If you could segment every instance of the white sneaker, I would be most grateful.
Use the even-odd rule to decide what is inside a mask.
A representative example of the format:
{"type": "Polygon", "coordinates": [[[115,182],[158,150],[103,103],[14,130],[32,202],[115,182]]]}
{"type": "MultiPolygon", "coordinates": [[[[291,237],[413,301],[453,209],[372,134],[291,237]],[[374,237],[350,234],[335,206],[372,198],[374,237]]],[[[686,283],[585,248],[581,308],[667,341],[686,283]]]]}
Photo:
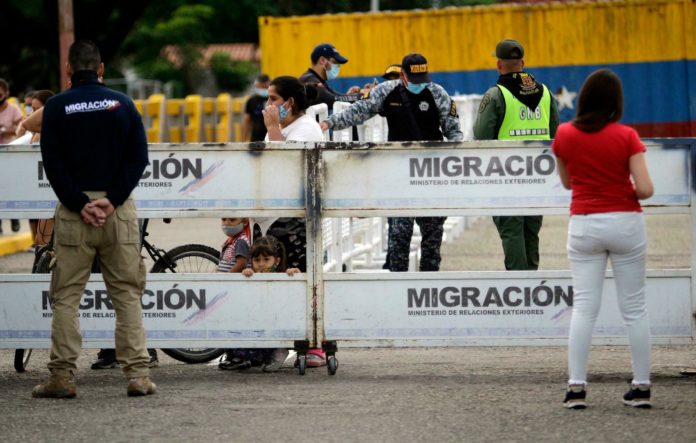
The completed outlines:
{"type": "Polygon", "coordinates": [[[262,368],[262,372],[277,372],[282,366],[286,360],[288,356],[289,352],[287,349],[275,349],[272,353],[269,360],[265,362],[262,368]]]}

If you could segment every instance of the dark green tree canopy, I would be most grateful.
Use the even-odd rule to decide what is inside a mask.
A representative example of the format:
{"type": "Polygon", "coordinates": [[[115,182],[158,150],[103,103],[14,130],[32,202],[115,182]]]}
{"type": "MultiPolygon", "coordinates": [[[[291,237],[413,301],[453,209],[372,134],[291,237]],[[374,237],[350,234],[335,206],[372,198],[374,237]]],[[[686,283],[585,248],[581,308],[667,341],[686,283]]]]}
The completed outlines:
{"type": "MultiPolygon", "coordinates": [[[[258,42],[258,15],[282,16],[369,11],[371,0],[325,0],[321,2],[287,0],[73,0],[75,39],[90,39],[98,45],[107,68],[107,77],[121,77],[119,69],[125,65],[133,66],[142,76],[167,81],[178,81],[189,87],[198,70],[200,48],[211,43],[258,42]],[[183,62],[176,66],[160,55],[164,46],[177,45],[183,62]]],[[[4,0],[0,17],[0,41],[4,42],[0,57],[0,76],[10,82],[13,94],[18,96],[31,89],[59,90],[58,0],[4,0]]],[[[380,0],[380,10],[391,10],[453,6],[490,3],[495,0],[380,0]]],[[[216,72],[247,73],[250,66],[238,66],[218,55],[214,62],[216,72]]]]}

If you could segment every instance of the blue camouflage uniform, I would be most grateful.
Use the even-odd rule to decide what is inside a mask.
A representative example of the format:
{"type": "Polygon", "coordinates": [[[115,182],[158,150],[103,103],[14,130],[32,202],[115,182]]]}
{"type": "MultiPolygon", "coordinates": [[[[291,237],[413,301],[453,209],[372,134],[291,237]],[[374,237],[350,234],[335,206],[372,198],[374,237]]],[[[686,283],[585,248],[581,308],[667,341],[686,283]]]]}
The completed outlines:
{"type": "MultiPolygon", "coordinates": [[[[430,82],[424,90],[417,95],[408,91],[400,80],[392,80],[377,85],[364,100],[358,101],[342,112],[331,116],[327,121],[328,127],[337,130],[360,124],[378,114],[386,117],[389,129],[388,141],[442,141],[444,136],[449,141],[459,141],[463,139],[455,103],[441,86],[430,82]]],[[[408,270],[410,246],[414,222],[418,224],[422,233],[420,271],[438,271],[441,259],[440,252],[445,217],[395,217],[391,219],[388,249],[388,269],[393,272],[403,272],[408,270]]]]}

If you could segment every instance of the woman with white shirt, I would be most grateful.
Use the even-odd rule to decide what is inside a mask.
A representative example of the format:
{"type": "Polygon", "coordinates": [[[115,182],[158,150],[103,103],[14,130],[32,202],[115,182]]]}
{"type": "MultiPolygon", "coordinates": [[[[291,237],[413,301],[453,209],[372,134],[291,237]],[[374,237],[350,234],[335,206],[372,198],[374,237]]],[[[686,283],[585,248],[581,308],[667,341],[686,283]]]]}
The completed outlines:
{"type": "MultiPolygon", "coordinates": [[[[267,129],[266,141],[284,141],[319,142],[324,140],[323,133],[315,118],[306,114],[310,101],[315,98],[317,92],[314,87],[303,85],[297,78],[289,76],[281,76],[272,80],[268,90],[267,106],[263,111],[264,122],[267,129]]],[[[298,268],[302,272],[306,272],[307,268],[306,245],[306,220],[302,218],[279,218],[272,222],[269,229],[262,235],[272,235],[282,242],[286,250],[288,267],[298,268]]],[[[307,352],[306,366],[310,368],[324,366],[326,362],[326,356],[322,349],[314,348],[307,352]]],[[[271,221],[265,220],[263,224],[267,224],[271,221]]]]}
{"type": "Polygon", "coordinates": [[[292,141],[315,142],[324,140],[323,134],[319,125],[313,117],[308,116],[305,112],[312,98],[307,94],[316,96],[316,90],[312,87],[306,88],[297,78],[289,76],[282,76],[274,79],[269,85],[267,105],[263,112],[264,122],[267,129],[266,141],[292,141]]]}

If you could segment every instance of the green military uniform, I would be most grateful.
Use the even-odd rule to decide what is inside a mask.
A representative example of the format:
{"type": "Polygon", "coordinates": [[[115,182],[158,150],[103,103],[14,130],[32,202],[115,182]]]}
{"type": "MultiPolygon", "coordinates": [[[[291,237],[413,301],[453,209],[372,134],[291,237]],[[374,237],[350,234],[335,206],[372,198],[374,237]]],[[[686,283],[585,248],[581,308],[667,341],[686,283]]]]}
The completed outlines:
{"type": "MultiPolygon", "coordinates": [[[[477,118],[474,125],[474,136],[476,140],[494,140],[499,139],[498,136],[506,110],[505,100],[503,94],[498,86],[493,86],[487,91],[482,99],[477,118]]],[[[553,139],[559,123],[559,118],[555,99],[551,98],[550,103],[549,126],[549,137],[553,139]]],[[[539,136],[534,139],[539,139],[539,136]]]]}
{"type": "MultiPolygon", "coordinates": [[[[489,89],[483,97],[474,127],[474,137],[479,140],[515,140],[552,139],[559,124],[557,106],[547,87],[535,81],[531,75],[521,72],[509,74],[500,78],[514,79],[530,90],[541,90],[541,98],[535,110],[528,107],[507,87],[499,84],[489,89]]],[[[537,270],[539,262],[539,234],[542,224],[542,216],[494,216],[493,220],[500,235],[505,256],[505,266],[507,270],[537,270]]],[[[524,92],[525,87],[519,88],[524,92]]]]}

